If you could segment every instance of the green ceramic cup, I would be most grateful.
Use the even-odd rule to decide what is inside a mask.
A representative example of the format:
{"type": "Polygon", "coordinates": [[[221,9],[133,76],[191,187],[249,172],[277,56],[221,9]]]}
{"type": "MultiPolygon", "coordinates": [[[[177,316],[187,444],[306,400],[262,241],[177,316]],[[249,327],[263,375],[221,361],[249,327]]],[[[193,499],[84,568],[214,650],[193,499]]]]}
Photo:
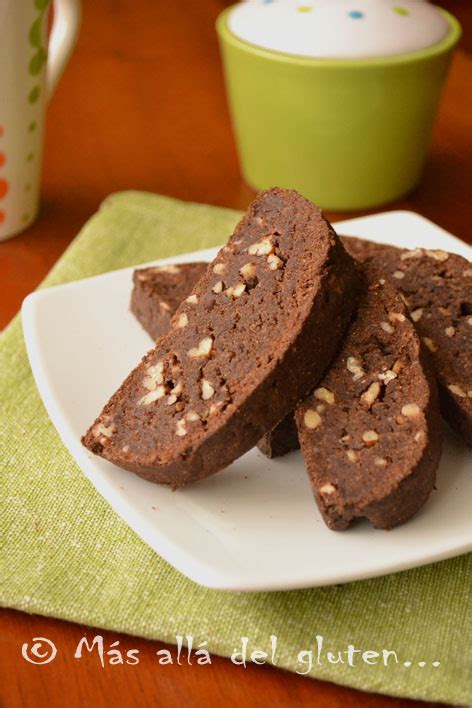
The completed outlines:
{"type": "Polygon", "coordinates": [[[333,210],[351,210],[375,207],[397,199],[412,190],[419,181],[440,96],[454,48],[461,35],[460,23],[451,15],[441,9],[451,28],[445,38],[431,47],[421,51],[382,58],[345,60],[317,59],[298,57],[260,48],[237,38],[228,28],[229,7],[219,16],[217,23],[231,114],[244,178],[249,185],[257,190],[277,186],[296,189],[323,208],[333,210]]]}

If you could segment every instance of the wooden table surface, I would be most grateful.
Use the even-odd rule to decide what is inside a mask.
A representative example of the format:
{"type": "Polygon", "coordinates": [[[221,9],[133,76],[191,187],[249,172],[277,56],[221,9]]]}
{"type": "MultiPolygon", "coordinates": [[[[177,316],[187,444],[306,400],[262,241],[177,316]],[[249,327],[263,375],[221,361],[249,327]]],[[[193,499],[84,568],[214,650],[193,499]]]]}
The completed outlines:
{"type": "MultiPolygon", "coordinates": [[[[36,287],[104,197],[111,192],[131,188],[158,192],[185,199],[244,209],[254,195],[240,176],[225,100],[218,50],[213,25],[217,15],[227,3],[217,0],[188,0],[184,3],[149,0],[84,0],[83,24],[77,48],[49,108],[45,151],[42,208],[37,222],[23,234],[0,245],[0,281],[2,285],[0,328],[5,326],[19,308],[24,297],[36,287]]],[[[107,643],[119,638],[123,646],[139,648],[145,660],[137,667],[113,667],[103,670],[97,662],[78,662],[73,659],[74,648],[86,629],[70,623],[4,610],[1,616],[0,664],[3,675],[0,680],[2,706],[122,705],[209,706],[220,704],[307,706],[400,706],[414,703],[368,694],[290,674],[270,667],[236,667],[227,660],[215,658],[211,667],[169,666],[156,668],[150,659],[160,644],[104,632],[107,643]],[[56,661],[46,666],[34,666],[21,659],[21,645],[35,636],[50,638],[61,648],[56,661]]],[[[440,3],[460,18],[465,33],[456,55],[434,133],[431,152],[420,187],[408,198],[391,206],[415,210],[472,243],[472,4],[460,0],[440,3]]],[[[342,215],[330,213],[334,220],[342,215]]]]}

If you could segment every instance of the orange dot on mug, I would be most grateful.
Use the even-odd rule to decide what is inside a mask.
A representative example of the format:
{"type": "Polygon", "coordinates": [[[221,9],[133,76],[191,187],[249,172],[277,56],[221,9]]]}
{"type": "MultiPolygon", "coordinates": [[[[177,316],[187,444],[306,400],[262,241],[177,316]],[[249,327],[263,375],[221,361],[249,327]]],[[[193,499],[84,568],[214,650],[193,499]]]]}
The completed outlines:
{"type": "Polygon", "coordinates": [[[0,224],[2,224],[5,220],[5,216],[6,216],[4,211],[0,210],[0,224]]]}
{"type": "Polygon", "coordinates": [[[0,167],[4,165],[6,161],[6,157],[5,153],[1,152],[0,153],[0,167]]]}
{"type": "Polygon", "coordinates": [[[4,179],[0,179],[0,199],[4,197],[7,194],[9,187],[8,181],[4,179]]]}

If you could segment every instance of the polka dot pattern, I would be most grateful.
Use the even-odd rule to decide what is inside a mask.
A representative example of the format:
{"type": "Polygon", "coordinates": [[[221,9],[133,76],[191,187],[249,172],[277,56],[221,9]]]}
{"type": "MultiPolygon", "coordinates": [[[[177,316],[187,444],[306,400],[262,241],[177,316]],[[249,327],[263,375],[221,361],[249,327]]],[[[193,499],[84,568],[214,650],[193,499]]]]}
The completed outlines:
{"type": "Polygon", "coordinates": [[[356,20],[364,18],[364,13],[360,11],[356,10],[353,10],[348,13],[348,15],[349,17],[356,20]]]}
{"type": "Polygon", "coordinates": [[[367,59],[379,57],[383,58],[425,50],[444,39],[450,30],[449,22],[433,3],[416,0],[344,0],[251,0],[237,3],[230,11],[228,17],[228,27],[236,37],[264,49],[273,50],[295,56],[336,59],[367,59]]]}

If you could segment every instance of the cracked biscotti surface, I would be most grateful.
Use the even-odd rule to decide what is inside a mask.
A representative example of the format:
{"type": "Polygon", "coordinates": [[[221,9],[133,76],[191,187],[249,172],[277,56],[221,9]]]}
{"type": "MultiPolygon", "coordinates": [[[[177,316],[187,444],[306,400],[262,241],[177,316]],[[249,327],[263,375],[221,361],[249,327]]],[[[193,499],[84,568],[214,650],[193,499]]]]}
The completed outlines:
{"type": "Polygon", "coordinates": [[[200,262],[185,264],[176,264],[136,269],[133,274],[133,288],[130,305],[130,309],[142,326],[154,340],[167,333],[171,325],[171,318],[180,304],[190,293],[194,286],[206,271],[208,264],[200,262]]]}
{"type": "Polygon", "coordinates": [[[435,383],[419,337],[399,295],[376,270],[366,267],[366,287],[339,353],[316,389],[296,409],[296,420],[301,448],[317,503],[327,525],[333,529],[344,529],[357,517],[367,517],[376,528],[391,528],[406,521],[424,504],[433,488],[441,451],[441,427],[435,383]]]}
{"type": "Polygon", "coordinates": [[[149,480],[177,487],[205,477],[225,467],[255,444],[265,431],[276,424],[314,385],[332,357],[345,329],[357,296],[359,276],[354,264],[320,210],[295,192],[273,188],[259,196],[195,288],[174,314],[172,332],[159,340],[113,396],[83,438],[84,446],[104,458],[149,480]]]}
{"type": "Polygon", "coordinates": [[[357,260],[375,264],[402,295],[423,341],[430,351],[435,367],[440,393],[442,411],[445,417],[468,444],[472,446],[472,264],[460,256],[443,251],[422,249],[404,250],[350,237],[342,237],[346,247],[357,260]]]}

